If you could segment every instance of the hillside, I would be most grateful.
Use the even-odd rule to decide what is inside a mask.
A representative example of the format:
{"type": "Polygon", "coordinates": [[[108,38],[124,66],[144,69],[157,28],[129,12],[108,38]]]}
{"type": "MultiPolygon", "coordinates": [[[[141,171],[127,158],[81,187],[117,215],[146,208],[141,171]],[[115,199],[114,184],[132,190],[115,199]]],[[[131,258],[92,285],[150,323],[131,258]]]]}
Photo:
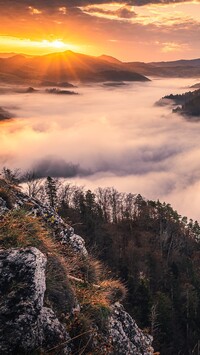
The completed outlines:
{"type": "Polygon", "coordinates": [[[163,99],[166,100],[173,100],[176,105],[178,105],[174,110],[173,108],[173,112],[177,112],[187,117],[192,117],[196,118],[200,117],[200,89],[198,89],[194,91],[190,91],[183,94],[179,94],[175,95],[171,94],[164,97],[163,99]]]}
{"type": "MultiPolygon", "coordinates": [[[[161,355],[178,354],[188,355],[196,348],[200,334],[200,261],[199,257],[200,253],[200,228],[197,221],[193,221],[179,215],[170,205],[156,201],[149,201],[138,195],[120,193],[114,188],[100,188],[94,193],[68,185],[61,195],[62,201],[60,212],[62,216],[71,220],[77,226],[77,230],[83,235],[88,246],[94,248],[97,254],[104,262],[108,263],[110,268],[126,282],[129,291],[126,301],[126,307],[142,328],[149,329],[154,338],[153,346],[156,351],[160,351],[161,355]]],[[[197,350],[194,350],[193,354],[197,354],[197,350]]]]}
{"type": "MultiPolygon", "coordinates": [[[[80,335],[79,341],[74,344],[75,348],[84,345],[89,353],[95,354],[94,343],[98,343],[98,349],[104,344],[107,350],[102,350],[102,354],[151,354],[149,334],[153,335],[153,348],[163,355],[174,354],[188,355],[193,351],[193,355],[198,355],[198,343],[200,336],[200,242],[200,227],[198,222],[181,216],[168,204],[144,199],[141,195],[120,193],[113,188],[98,188],[95,192],[50,178],[45,181],[38,180],[30,174],[23,177],[23,185],[28,194],[24,195],[19,189],[1,181],[1,207],[3,214],[0,236],[1,245],[6,251],[12,248],[36,247],[47,257],[47,286],[44,307],[50,307],[63,325],[63,312],[67,314],[64,326],[69,329],[68,334],[71,338],[80,334],[96,330],[91,340],[80,335]],[[113,308],[119,317],[120,324],[113,320],[113,308]],[[145,329],[145,336],[139,329],[136,333],[134,318],[141,329],[145,329]],[[104,330],[109,334],[111,343],[106,343],[104,330]],[[74,320],[73,309],[77,309],[77,301],[80,307],[74,320]],[[137,344],[130,334],[137,334],[139,343],[137,344]],[[126,311],[117,303],[123,301],[126,311]],[[75,226],[76,234],[69,225],[75,226]],[[7,209],[4,215],[4,205],[7,209]],[[88,340],[91,346],[86,345],[88,340]],[[105,264],[109,266],[111,273],[105,264]],[[87,252],[92,250],[92,254],[87,252]]],[[[5,169],[3,174],[16,184],[15,174],[5,169]]]]}
{"type": "Polygon", "coordinates": [[[200,77],[200,59],[185,60],[181,60],[165,62],[152,62],[148,63],[140,62],[123,62],[109,55],[102,55],[97,57],[73,52],[68,50],[64,52],[47,54],[42,56],[30,56],[22,54],[9,53],[4,53],[0,54],[0,82],[5,83],[10,83],[32,85],[44,85],[49,82],[53,86],[59,86],[59,83],[71,81],[74,82],[86,82],[119,81],[149,81],[148,76],[165,77],[200,77]]]}
{"type": "Polygon", "coordinates": [[[193,59],[191,60],[181,60],[165,62],[153,62],[149,63],[133,62],[126,63],[127,69],[131,70],[135,70],[141,74],[149,76],[168,77],[178,77],[182,78],[187,77],[199,77],[200,75],[200,59],[193,59]]]}
{"type": "Polygon", "coordinates": [[[17,55],[7,58],[0,58],[0,78],[2,82],[24,83],[35,84],[41,84],[46,81],[50,81],[54,86],[59,82],[71,81],[76,82],[100,82],[109,80],[117,81],[121,80],[134,81],[148,81],[149,79],[144,76],[126,68],[126,66],[121,62],[105,56],[101,57],[95,57],[77,53],[70,51],[65,52],[50,54],[42,56],[28,57],[21,55],[17,55]]]}
{"type": "MultiPolygon", "coordinates": [[[[17,181],[9,170],[5,170],[8,180],[0,180],[0,280],[1,284],[0,295],[1,299],[0,310],[0,353],[17,355],[30,354],[74,355],[79,354],[120,354],[149,355],[153,354],[152,344],[152,337],[140,330],[134,320],[124,309],[120,302],[126,297],[126,288],[120,280],[112,277],[108,269],[90,254],[85,246],[85,242],[79,235],[75,234],[74,229],[67,224],[50,204],[42,202],[34,197],[25,195],[17,185],[17,181]]],[[[52,197],[49,189],[47,188],[49,200],[52,204],[52,197]]],[[[32,187],[36,187],[39,183],[35,181],[32,187]]],[[[48,183],[54,181],[48,178],[48,183]]],[[[32,190],[29,183],[29,192],[32,190]]]]}

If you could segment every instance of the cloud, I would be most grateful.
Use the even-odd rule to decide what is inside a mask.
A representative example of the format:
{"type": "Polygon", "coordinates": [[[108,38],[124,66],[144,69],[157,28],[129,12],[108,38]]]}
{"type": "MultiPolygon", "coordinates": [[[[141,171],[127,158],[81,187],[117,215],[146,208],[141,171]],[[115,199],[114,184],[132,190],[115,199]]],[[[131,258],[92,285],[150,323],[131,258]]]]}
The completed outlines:
{"type": "Polygon", "coordinates": [[[31,6],[29,6],[29,9],[32,15],[37,15],[42,13],[42,11],[38,10],[38,9],[31,6]]]}
{"type": "MultiPolygon", "coordinates": [[[[93,1],[87,0],[42,0],[10,0],[6,1],[0,0],[0,28],[1,34],[24,39],[29,39],[36,42],[41,42],[45,39],[51,42],[60,38],[64,43],[76,46],[74,51],[100,55],[105,53],[126,61],[148,61],[177,59],[177,56],[190,58],[199,56],[199,47],[200,41],[199,37],[200,23],[198,15],[198,1],[181,1],[119,0],[97,0],[93,1]],[[173,42],[179,45],[180,50],[167,50],[165,43],[173,42]],[[115,43],[108,40],[108,33],[110,39],[114,39],[115,43]],[[161,45],[155,45],[156,41],[161,45]]],[[[23,52],[39,54],[47,53],[47,49],[36,48],[32,50],[19,44],[15,46],[12,45],[11,51],[23,52]]],[[[10,47],[0,40],[1,51],[8,52],[10,47]]]]}
{"type": "MultiPolygon", "coordinates": [[[[142,6],[150,4],[156,4],[163,5],[167,4],[186,3],[195,2],[192,0],[93,0],[72,0],[74,1],[68,0],[23,0],[17,1],[19,0],[8,0],[6,1],[0,0],[0,6],[2,11],[6,9],[14,11],[13,12],[27,9],[32,9],[36,13],[40,13],[42,10],[47,12],[62,9],[68,9],[73,8],[84,7],[90,5],[94,6],[98,5],[117,4],[127,6],[142,6]]],[[[61,11],[63,14],[67,14],[65,11],[61,11]]],[[[197,3],[200,0],[196,0],[197,3]]]]}
{"type": "Polygon", "coordinates": [[[188,47],[188,45],[181,43],[179,44],[180,43],[169,42],[165,42],[167,43],[162,43],[163,49],[162,47],[162,52],[165,53],[176,51],[178,51],[178,52],[183,50],[183,46],[186,50],[188,47]]]}
{"type": "Polygon", "coordinates": [[[136,15],[137,14],[133,11],[131,6],[123,6],[118,8],[114,10],[105,9],[102,7],[87,6],[87,7],[82,8],[83,12],[87,14],[92,14],[96,16],[102,16],[106,18],[106,17],[112,19],[112,18],[127,19],[131,19],[135,17],[136,15]]]}
{"type": "Polygon", "coordinates": [[[181,213],[196,218],[200,211],[196,200],[194,209],[193,202],[196,191],[200,191],[200,173],[199,162],[200,146],[199,139],[200,123],[187,121],[175,114],[171,115],[171,107],[155,107],[153,103],[166,94],[186,91],[182,88],[193,84],[193,80],[157,80],[147,83],[133,83],[128,86],[114,90],[108,87],[88,87],[76,89],[82,94],[75,97],[63,97],[55,96],[50,99],[49,95],[37,93],[37,102],[31,94],[26,95],[26,101],[23,94],[5,94],[1,96],[2,105],[8,108],[12,106],[18,107],[16,119],[7,123],[2,123],[0,132],[1,150],[1,164],[13,168],[19,167],[23,170],[34,170],[38,176],[43,177],[49,175],[56,177],[65,177],[89,188],[94,188],[98,186],[114,186],[121,191],[140,193],[148,198],[157,199],[171,203],[181,213]]]}
{"type": "Polygon", "coordinates": [[[77,176],[82,177],[91,175],[91,171],[83,168],[81,168],[79,164],[74,164],[70,162],[68,163],[66,162],[62,159],[55,159],[51,157],[47,157],[49,158],[42,159],[32,166],[31,168],[34,172],[36,177],[40,178],[49,176],[54,177],[72,178],[77,176]]]}

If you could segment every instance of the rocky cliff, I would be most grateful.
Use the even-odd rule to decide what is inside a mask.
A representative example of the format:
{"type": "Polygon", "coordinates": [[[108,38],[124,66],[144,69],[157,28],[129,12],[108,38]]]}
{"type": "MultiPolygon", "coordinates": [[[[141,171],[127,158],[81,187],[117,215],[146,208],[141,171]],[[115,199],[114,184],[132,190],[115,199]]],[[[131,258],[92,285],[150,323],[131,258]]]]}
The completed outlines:
{"type": "Polygon", "coordinates": [[[98,261],[94,259],[86,249],[84,240],[59,216],[55,210],[35,199],[29,197],[22,193],[20,189],[12,186],[3,180],[0,180],[0,278],[1,287],[0,294],[0,354],[100,354],[120,354],[149,355],[153,353],[151,336],[142,332],[132,318],[124,309],[121,303],[125,293],[125,288],[119,281],[105,276],[105,271],[98,261]]]}

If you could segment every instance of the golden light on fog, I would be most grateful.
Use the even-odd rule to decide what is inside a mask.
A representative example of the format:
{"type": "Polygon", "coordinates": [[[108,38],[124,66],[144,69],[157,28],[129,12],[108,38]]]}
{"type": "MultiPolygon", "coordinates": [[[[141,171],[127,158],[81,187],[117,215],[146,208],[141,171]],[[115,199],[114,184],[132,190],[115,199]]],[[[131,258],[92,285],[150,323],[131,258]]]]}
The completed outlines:
{"type": "Polygon", "coordinates": [[[46,39],[42,39],[41,41],[37,40],[26,39],[8,36],[0,36],[0,52],[14,52],[18,53],[21,52],[35,55],[53,53],[51,52],[56,52],[68,50],[75,51],[81,51],[80,47],[71,43],[65,43],[62,39],[58,39],[58,38],[52,40],[46,39]]]}
{"type": "Polygon", "coordinates": [[[45,47],[52,48],[50,47],[56,48],[63,49],[67,48],[65,49],[70,49],[70,46],[67,44],[66,44],[62,41],[58,39],[57,39],[53,41],[44,40],[42,41],[41,42],[40,46],[45,47]]]}

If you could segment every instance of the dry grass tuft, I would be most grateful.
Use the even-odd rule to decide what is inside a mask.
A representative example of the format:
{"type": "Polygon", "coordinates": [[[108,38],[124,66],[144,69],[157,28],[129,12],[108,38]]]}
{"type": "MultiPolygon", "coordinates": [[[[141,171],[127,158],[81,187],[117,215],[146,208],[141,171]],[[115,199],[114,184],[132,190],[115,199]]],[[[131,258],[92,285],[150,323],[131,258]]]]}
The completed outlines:
{"type": "Polygon", "coordinates": [[[125,285],[119,280],[115,279],[110,279],[108,280],[103,281],[100,283],[100,287],[108,293],[108,298],[111,304],[117,302],[121,302],[126,298],[127,294],[127,289],[125,285]]]}
{"type": "Polygon", "coordinates": [[[37,247],[41,249],[42,245],[41,237],[48,235],[39,221],[30,216],[27,216],[23,210],[12,210],[4,216],[1,221],[0,238],[0,243],[1,247],[8,248],[22,247],[33,246],[37,247]]]}

